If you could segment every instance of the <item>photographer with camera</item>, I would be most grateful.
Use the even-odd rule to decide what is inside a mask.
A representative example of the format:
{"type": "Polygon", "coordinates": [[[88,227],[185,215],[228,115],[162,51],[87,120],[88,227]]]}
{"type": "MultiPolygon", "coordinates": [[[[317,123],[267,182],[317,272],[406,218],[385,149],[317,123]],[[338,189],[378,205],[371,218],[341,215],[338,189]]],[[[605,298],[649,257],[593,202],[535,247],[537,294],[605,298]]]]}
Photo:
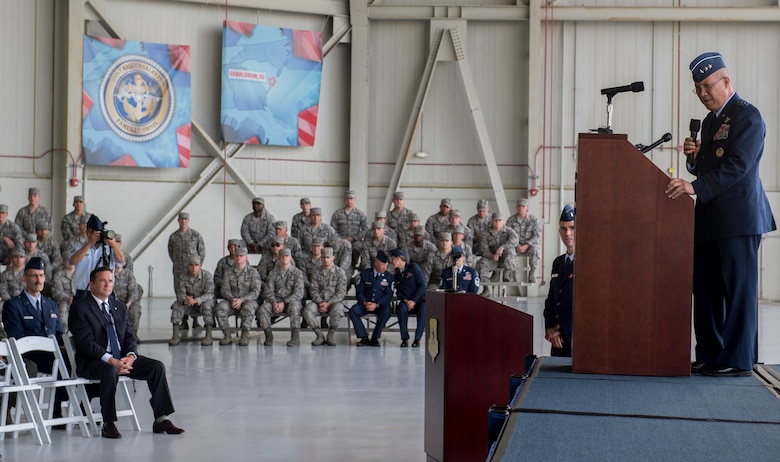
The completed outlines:
{"type": "Polygon", "coordinates": [[[87,242],[69,258],[69,263],[76,268],[73,277],[73,285],[76,290],[74,302],[82,297],[88,289],[91,271],[98,267],[108,267],[113,271],[116,264],[124,264],[125,260],[124,254],[115,239],[116,234],[111,230],[106,229],[107,222],[103,222],[93,213],[87,223],[87,242]]]}

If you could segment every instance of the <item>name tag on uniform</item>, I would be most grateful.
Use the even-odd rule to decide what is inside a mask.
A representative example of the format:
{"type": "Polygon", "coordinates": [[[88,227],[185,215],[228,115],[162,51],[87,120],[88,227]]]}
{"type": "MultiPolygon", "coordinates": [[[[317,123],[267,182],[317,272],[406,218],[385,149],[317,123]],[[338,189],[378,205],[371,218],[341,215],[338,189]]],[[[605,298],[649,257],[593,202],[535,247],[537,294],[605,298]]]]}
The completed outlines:
{"type": "Polygon", "coordinates": [[[23,316],[23,319],[28,320],[28,319],[31,320],[36,319],[32,316],[27,315],[23,316]]]}
{"type": "Polygon", "coordinates": [[[558,277],[558,273],[552,273],[551,276],[551,278],[556,278],[558,277]]]}
{"type": "Polygon", "coordinates": [[[58,318],[58,317],[57,313],[53,313],[53,311],[50,315],[51,318],[56,318],[54,319],[58,318]]]}
{"type": "Polygon", "coordinates": [[[469,273],[465,273],[463,277],[463,280],[466,281],[471,281],[472,279],[472,275],[469,273]]]}
{"type": "Polygon", "coordinates": [[[382,286],[387,286],[389,285],[387,280],[382,280],[380,284],[382,286]]]}

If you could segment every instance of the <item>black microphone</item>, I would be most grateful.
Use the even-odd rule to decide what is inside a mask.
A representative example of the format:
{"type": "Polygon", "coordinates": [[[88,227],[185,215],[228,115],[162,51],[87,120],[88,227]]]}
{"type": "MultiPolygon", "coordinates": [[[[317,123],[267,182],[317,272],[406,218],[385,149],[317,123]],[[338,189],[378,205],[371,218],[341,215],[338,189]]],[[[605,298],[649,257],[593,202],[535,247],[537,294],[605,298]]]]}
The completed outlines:
{"type": "Polygon", "coordinates": [[[691,118],[689,127],[691,134],[691,136],[690,136],[694,143],[696,143],[697,139],[698,132],[700,131],[701,127],[701,121],[698,119],[692,119],[691,118]]]}
{"type": "Polygon", "coordinates": [[[634,146],[643,153],[646,153],[663,143],[670,141],[672,137],[671,133],[667,133],[662,136],[662,138],[647,146],[640,144],[634,146]]]}
{"type": "Polygon", "coordinates": [[[627,85],[616,87],[601,89],[601,95],[608,95],[612,96],[618,93],[627,92],[640,92],[644,91],[644,83],[640,81],[641,82],[635,82],[629,85],[627,85]]]}

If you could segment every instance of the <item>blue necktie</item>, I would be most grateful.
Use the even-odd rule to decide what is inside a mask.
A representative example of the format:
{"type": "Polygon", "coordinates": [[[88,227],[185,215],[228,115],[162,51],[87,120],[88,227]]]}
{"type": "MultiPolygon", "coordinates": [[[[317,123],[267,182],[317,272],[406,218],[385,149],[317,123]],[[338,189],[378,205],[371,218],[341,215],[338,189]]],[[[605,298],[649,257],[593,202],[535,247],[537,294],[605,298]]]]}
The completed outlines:
{"type": "Polygon", "coordinates": [[[121,349],[119,345],[118,338],[106,303],[104,302],[100,305],[102,305],[102,310],[104,317],[104,323],[108,332],[109,339],[109,343],[111,347],[111,352],[112,356],[116,359],[121,359],[121,349]]]}

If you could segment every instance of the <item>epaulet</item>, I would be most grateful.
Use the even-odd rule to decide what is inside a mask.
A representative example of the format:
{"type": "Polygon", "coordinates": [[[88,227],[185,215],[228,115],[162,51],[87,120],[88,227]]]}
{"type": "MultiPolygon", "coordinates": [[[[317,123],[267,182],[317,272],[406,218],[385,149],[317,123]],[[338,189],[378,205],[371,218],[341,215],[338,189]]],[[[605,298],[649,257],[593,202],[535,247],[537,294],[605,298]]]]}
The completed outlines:
{"type": "Polygon", "coordinates": [[[750,103],[747,101],[741,99],[736,102],[736,105],[742,108],[746,108],[750,107],[750,103]]]}

